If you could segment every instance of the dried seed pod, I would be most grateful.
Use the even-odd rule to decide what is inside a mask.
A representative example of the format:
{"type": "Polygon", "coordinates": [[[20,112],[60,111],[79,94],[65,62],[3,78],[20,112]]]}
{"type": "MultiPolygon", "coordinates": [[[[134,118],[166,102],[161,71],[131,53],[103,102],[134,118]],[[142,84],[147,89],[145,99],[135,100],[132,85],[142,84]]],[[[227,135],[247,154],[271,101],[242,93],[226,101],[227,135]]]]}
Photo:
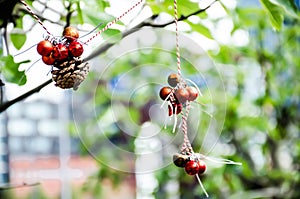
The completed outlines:
{"type": "Polygon", "coordinates": [[[168,78],[168,84],[173,87],[177,86],[177,85],[180,81],[180,76],[177,74],[173,73],[169,75],[168,78]]]}
{"type": "Polygon", "coordinates": [[[172,88],[171,88],[167,86],[166,86],[162,88],[161,89],[159,94],[161,99],[164,100],[167,98],[172,91],[172,88]]]}
{"type": "Polygon", "coordinates": [[[69,27],[71,26],[67,27],[66,27],[63,32],[62,34],[68,39],[72,41],[79,38],[79,33],[77,29],[73,27],[69,27]]]}
{"type": "Polygon", "coordinates": [[[198,96],[198,91],[195,87],[191,86],[189,86],[185,89],[188,91],[189,95],[188,100],[190,101],[194,101],[198,96]]]}
{"type": "Polygon", "coordinates": [[[88,62],[82,62],[82,60],[76,59],[72,59],[74,60],[69,60],[58,64],[54,66],[60,69],[51,71],[53,81],[55,81],[55,86],[57,86],[63,89],[67,89],[72,88],[75,90],[77,90],[80,84],[83,82],[87,75],[89,71],[89,66],[88,62]]]}
{"type": "Polygon", "coordinates": [[[184,88],[180,88],[175,91],[175,95],[178,100],[180,103],[184,103],[188,100],[189,96],[189,92],[184,88]]]}
{"type": "Polygon", "coordinates": [[[185,155],[177,153],[173,155],[173,163],[178,167],[185,167],[186,164],[189,160],[189,156],[187,155],[185,155]]]}

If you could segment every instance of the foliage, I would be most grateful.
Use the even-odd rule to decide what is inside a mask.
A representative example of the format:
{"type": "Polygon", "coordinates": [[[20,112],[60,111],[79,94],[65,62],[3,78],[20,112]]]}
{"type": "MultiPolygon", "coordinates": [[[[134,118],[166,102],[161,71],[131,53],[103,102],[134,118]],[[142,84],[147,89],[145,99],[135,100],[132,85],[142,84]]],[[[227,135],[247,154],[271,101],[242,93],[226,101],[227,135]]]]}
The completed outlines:
{"type": "Polygon", "coordinates": [[[19,85],[23,85],[26,83],[26,79],[25,72],[23,71],[19,71],[19,67],[22,63],[26,63],[30,62],[27,60],[17,63],[15,63],[13,58],[10,54],[9,56],[1,57],[0,58],[0,70],[8,83],[9,82],[15,83],[19,85]]]}

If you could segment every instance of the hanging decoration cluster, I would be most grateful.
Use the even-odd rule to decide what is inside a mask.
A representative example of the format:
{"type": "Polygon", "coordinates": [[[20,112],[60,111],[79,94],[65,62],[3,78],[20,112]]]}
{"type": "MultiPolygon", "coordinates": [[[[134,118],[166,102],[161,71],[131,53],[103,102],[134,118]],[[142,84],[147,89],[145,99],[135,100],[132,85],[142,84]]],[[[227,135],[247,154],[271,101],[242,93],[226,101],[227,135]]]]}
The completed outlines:
{"type": "Polygon", "coordinates": [[[91,37],[85,42],[81,42],[79,39],[85,36],[79,37],[79,33],[77,29],[73,27],[69,27],[65,28],[63,32],[61,37],[57,37],[53,36],[36,14],[32,10],[24,0],[19,1],[25,6],[28,11],[41,26],[46,32],[44,39],[37,44],[37,51],[41,56],[42,61],[47,65],[52,66],[51,71],[52,76],[52,80],[55,82],[55,86],[65,89],[74,88],[72,89],[77,90],[79,86],[85,79],[89,71],[89,64],[80,57],[84,51],[83,45],[86,45],[92,40],[98,36],[126,15],[137,6],[145,0],[140,0],[130,8],[99,31],[91,37]]]}
{"type": "MultiPolygon", "coordinates": [[[[177,74],[175,73],[168,76],[167,81],[169,85],[161,88],[159,95],[164,102],[168,104],[168,115],[175,118],[173,132],[175,132],[177,124],[177,115],[181,115],[181,130],[183,134],[183,142],[179,152],[173,155],[173,161],[176,166],[183,168],[188,175],[192,175],[196,177],[202,189],[207,197],[209,197],[201,181],[199,176],[207,170],[205,160],[211,161],[216,163],[241,165],[242,164],[229,160],[209,157],[199,153],[195,153],[188,137],[188,127],[187,122],[192,102],[200,103],[196,101],[202,94],[196,84],[190,80],[182,77],[181,70],[181,61],[179,40],[177,0],[174,0],[174,19],[176,30],[176,46],[177,74]]],[[[73,27],[68,27],[64,29],[62,36],[58,37],[53,36],[44,25],[42,21],[38,17],[31,9],[25,1],[26,0],[20,0],[20,1],[34,18],[42,27],[46,33],[44,39],[37,44],[37,51],[41,56],[42,61],[47,65],[52,66],[51,70],[52,78],[56,86],[65,89],[73,88],[74,90],[78,89],[79,85],[84,81],[89,71],[89,64],[82,59],[81,56],[83,54],[84,50],[83,46],[88,44],[92,40],[97,37],[144,1],[145,0],[140,0],[130,8],[84,42],[79,39],[85,36],[79,37],[79,33],[77,29],[73,27]]]]}
{"type": "Polygon", "coordinates": [[[216,158],[209,157],[199,153],[195,153],[189,139],[188,134],[188,127],[187,123],[188,117],[191,107],[191,103],[195,102],[199,104],[196,100],[199,96],[203,96],[199,89],[195,83],[188,79],[183,79],[181,71],[181,61],[179,40],[178,17],[178,13],[177,0],[174,0],[174,15],[176,39],[176,45],[177,73],[171,74],[168,76],[167,81],[169,85],[161,88],[159,94],[160,98],[164,101],[162,107],[166,102],[168,105],[168,115],[175,118],[173,132],[175,132],[177,124],[177,115],[180,114],[182,119],[181,124],[181,130],[183,134],[183,143],[181,147],[179,152],[173,155],[173,162],[177,167],[184,168],[185,172],[189,175],[196,176],[197,179],[204,193],[208,198],[208,194],[203,185],[201,181],[199,175],[204,174],[207,168],[206,164],[204,160],[207,160],[216,163],[241,165],[241,163],[231,161],[226,159],[216,158]]]}

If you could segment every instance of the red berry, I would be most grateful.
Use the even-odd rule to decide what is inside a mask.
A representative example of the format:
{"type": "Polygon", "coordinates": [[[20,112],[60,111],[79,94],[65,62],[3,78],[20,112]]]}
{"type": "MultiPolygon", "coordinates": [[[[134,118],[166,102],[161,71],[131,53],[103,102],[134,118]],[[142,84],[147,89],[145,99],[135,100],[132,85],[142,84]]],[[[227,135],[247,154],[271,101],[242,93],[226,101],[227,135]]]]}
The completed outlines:
{"type": "Polygon", "coordinates": [[[175,91],[175,95],[178,100],[180,103],[184,103],[188,100],[189,96],[189,92],[184,88],[180,88],[175,91]]]}
{"type": "Polygon", "coordinates": [[[206,170],[206,164],[203,160],[199,160],[198,162],[199,168],[198,174],[203,174],[206,170]]]}
{"type": "Polygon", "coordinates": [[[53,47],[52,43],[47,40],[42,40],[44,41],[40,41],[37,46],[37,51],[40,55],[45,56],[46,56],[50,55],[51,51],[52,53],[53,47]]]}
{"type": "Polygon", "coordinates": [[[68,47],[70,54],[71,52],[72,56],[77,57],[79,57],[81,54],[82,56],[83,50],[84,52],[82,44],[80,44],[80,43],[76,41],[72,41],[69,45],[69,49],[68,47]]]}
{"type": "MultiPolygon", "coordinates": [[[[171,116],[172,116],[174,111],[173,110],[171,106],[169,104],[168,106],[168,115],[171,116]]],[[[173,108],[174,108],[174,107],[173,106],[173,108]]]]}
{"type": "Polygon", "coordinates": [[[52,57],[52,54],[51,54],[47,56],[42,56],[42,61],[47,65],[53,65],[54,64],[56,60],[52,57]]]}
{"type": "Polygon", "coordinates": [[[177,114],[179,114],[182,110],[182,105],[183,104],[179,103],[177,105],[176,103],[177,109],[176,115],[177,114]]]}
{"type": "Polygon", "coordinates": [[[176,114],[179,114],[182,110],[182,104],[180,103],[172,102],[172,108],[171,105],[168,105],[169,116],[170,116],[174,114],[175,114],[175,110],[176,110],[176,114]]]}
{"type": "Polygon", "coordinates": [[[180,81],[180,76],[178,74],[172,73],[174,74],[170,74],[168,77],[168,82],[170,86],[175,87],[180,81]]]}
{"type": "Polygon", "coordinates": [[[78,37],[79,39],[79,33],[77,29],[73,27],[66,27],[63,32],[63,36],[64,36],[68,39],[72,41],[77,39],[78,37]]]}
{"type": "Polygon", "coordinates": [[[53,58],[59,61],[66,59],[68,56],[68,49],[65,45],[61,44],[57,44],[59,45],[54,46],[52,53],[53,58]]]}
{"type": "Polygon", "coordinates": [[[190,101],[194,101],[198,96],[198,90],[194,87],[187,87],[186,89],[189,94],[188,100],[190,101]]]}
{"type": "Polygon", "coordinates": [[[185,170],[187,174],[192,175],[196,175],[199,171],[200,167],[198,163],[198,162],[191,160],[187,162],[185,166],[185,170]]]}
{"type": "Polygon", "coordinates": [[[166,86],[166,87],[161,88],[160,93],[159,94],[161,99],[164,100],[167,98],[172,91],[172,88],[166,86]]]}

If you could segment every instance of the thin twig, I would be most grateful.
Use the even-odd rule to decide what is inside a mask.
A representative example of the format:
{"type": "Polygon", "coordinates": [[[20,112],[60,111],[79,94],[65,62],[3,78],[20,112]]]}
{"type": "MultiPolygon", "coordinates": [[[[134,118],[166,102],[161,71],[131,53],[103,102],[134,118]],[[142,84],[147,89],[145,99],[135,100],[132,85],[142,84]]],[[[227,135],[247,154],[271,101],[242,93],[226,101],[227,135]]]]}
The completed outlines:
{"type": "Polygon", "coordinates": [[[30,14],[36,21],[37,22],[41,25],[41,26],[47,33],[47,34],[51,35],[51,34],[47,28],[45,26],[41,20],[29,6],[25,1],[26,0],[21,0],[19,1],[23,4],[30,14]]]}
{"type": "Polygon", "coordinates": [[[33,183],[27,183],[23,182],[25,183],[16,184],[8,183],[9,184],[0,185],[0,191],[2,190],[6,190],[18,188],[28,187],[40,185],[40,183],[39,182],[33,183]]]}
{"type": "MultiPolygon", "coordinates": [[[[4,111],[12,105],[30,96],[35,93],[40,91],[42,88],[46,86],[52,82],[52,78],[44,83],[37,87],[18,97],[10,101],[8,101],[4,103],[0,106],[0,113],[4,111]]],[[[163,24],[158,24],[148,23],[147,20],[142,22],[134,27],[122,33],[122,38],[124,38],[129,35],[139,30],[144,27],[148,26],[156,28],[162,28],[166,26],[174,23],[174,20],[163,24]]],[[[115,44],[111,43],[108,43],[103,46],[97,49],[92,53],[84,59],[84,61],[88,61],[97,56],[105,52],[111,47],[115,44]]],[[[186,16],[181,16],[178,20],[180,21],[185,20],[189,17],[193,15],[199,14],[205,11],[206,10],[214,3],[219,0],[215,0],[215,1],[205,8],[192,13],[186,16]]],[[[154,16],[148,18],[153,20],[158,16],[156,15],[152,15],[154,16]]]]}
{"type": "Polygon", "coordinates": [[[71,10],[72,6],[72,2],[70,2],[66,9],[67,9],[68,13],[67,11],[66,20],[66,26],[65,24],[64,29],[67,27],[69,27],[71,23],[71,19],[73,12],[72,8],[71,10]]]}
{"type": "MultiPolygon", "coordinates": [[[[141,28],[145,27],[162,28],[174,23],[175,23],[175,20],[161,24],[155,24],[151,22],[147,22],[150,20],[154,20],[154,19],[159,16],[156,15],[151,16],[151,17],[132,28],[122,33],[122,38],[124,38],[129,35],[140,30],[141,28]]],[[[115,44],[111,43],[108,43],[103,46],[97,49],[84,59],[86,61],[90,60],[95,57],[101,54],[105,51],[107,50],[115,44]]],[[[214,3],[218,1],[218,0],[213,1],[210,5],[203,9],[201,9],[190,14],[186,16],[182,16],[177,20],[180,21],[185,20],[191,16],[195,14],[199,14],[207,10],[214,3]]]]}
{"type": "MultiPolygon", "coordinates": [[[[187,15],[181,15],[180,19],[179,17],[178,20],[179,21],[183,21],[187,19],[192,16],[197,15],[201,13],[206,11],[209,8],[215,3],[220,0],[216,0],[211,3],[211,4],[206,7],[202,9],[200,9],[194,12],[187,15]]],[[[172,24],[175,23],[175,20],[173,20],[166,23],[160,24],[158,24],[148,23],[144,22],[144,26],[149,26],[158,28],[162,28],[172,24]]]]}
{"type": "Polygon", "coordinates": [[[18,97],[12,100],[5,102],[4,103],[0,105],[0,113],[4,111],[12,105],[16,103],[25,99],[33,94],[38,92],[43,88],[52,82],[52,79],[49,79],[49,80],[40,85],[33,89],[18,97]]]}
{"type": "MultiPolygon", "coordinates": [[[[84,61],[88,61],[97,56],[108,50],[108,49],[114,45],[114,43],[108,43],[102,46],[103,47],[98,48],[88,56],[85,59],[84,57],[84,61]]],[[[140,24],[131,29],[128,30],[122,33],[122,38],[124,38],[129,35],[139,30],[143,27],[143,23],[140,23],[140,24]]]]}
{"type": "Polygon", "coordinates": [[[5,84],[3,83],[1,79],[0,80],[0,106],[3,102],[4,98],[3,94],[4,94],[3,90],[5,89],[3,89],[5,84]]]}
{"type": "Polygon", "coordinates": [[[9,55],[9,49],[7,37],[7,27],[4,27],[3,30],[2,35],[3,33],[2,38],[3,36],[3,42],[4,48],[2,49],[5,49],[5,55],[9,55]]]}
{"type": "MultiPolygon", "coordinates": [[[[63,26],[63,23],[57,22],[59,21],[54,21],[48,18],[43,17],[41,14],[35,13],[41,21],[47,21],[53,24],[57,24],[58,25],[63,26]]],[[[21,11],[25,13],[29,14],[31,13],[27,12],[29,11],[23,8],[19,8],[19,11],[21,11]]],[[[33,26],[36,25],[35,23],[33,26]]]]}
{"type": "Polygon", "coordinates": [[[59,12],[60,11],[56,9],[48,6],[48,3],[47,5],[48,2],[41,2],[43,1],[36,0],[38,3],[44,6],[44,9],[47,9],[57,14],[61,15],[61,13],[59,12]]]}

